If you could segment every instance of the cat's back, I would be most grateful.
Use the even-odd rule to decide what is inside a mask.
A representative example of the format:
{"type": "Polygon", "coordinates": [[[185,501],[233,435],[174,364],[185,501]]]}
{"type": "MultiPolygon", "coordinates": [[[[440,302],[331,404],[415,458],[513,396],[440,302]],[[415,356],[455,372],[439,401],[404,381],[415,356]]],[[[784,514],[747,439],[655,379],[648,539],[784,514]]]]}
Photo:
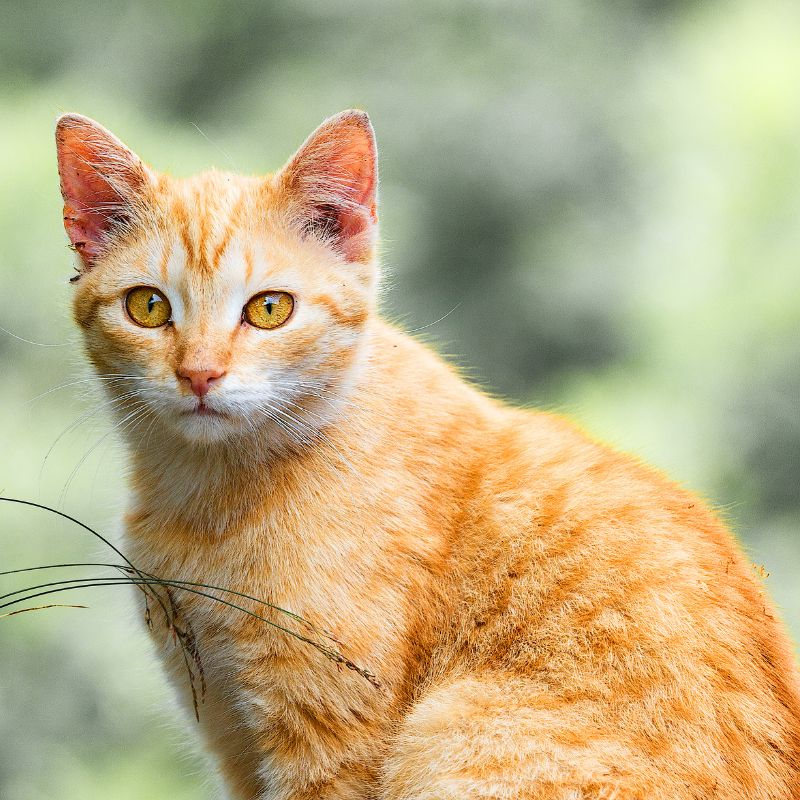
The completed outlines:
{"type": "Polygon", "coordinates": [[[475,490],[452,537],[447,573],[454,586],[447,594],[460,600],[447,614],[462,621],[453,636],[454,650],[474,670],[521,676],[556,703],[567,699],[589,709],[594,702],[612,702],[616,723],[639,748],[655,756],[675,752],[676,736],[700,758],[730,758],[729,772],[747,782],[757,770],[800,770],[800,685],[789,642],[753,570],[727,528],[701,500],[636,459],[598,443],[557,415],[503,408],[488,441],[474,461],[475,490]]]}
{"type": "Polygon", "coordinates": [[[449,518],[435,517],[431,523],[443,526],[441,574],[462,581],[467,603],[495,605],[495,617],[515,602],[525,605],[516,616],[535,616],[538,630],[543,634],[551,620],[557,630],[580,630],[582,636],[595,625],[611,641],[635,640],[641,649],[679,644],[683,650],[708,645],[708,637],[743,644],[797,680],[790,645],[755,571],[727,526],[703,500],[642,461],[594,439],[561,415],[506,406],[474,389],[428,349],[395,330],[383,328],[380,349],[391,372],[383,375],[386,401],[402,407],[393,424],[402,426],[387,436],[398,451],[405,448],[426,466],[413,476],[421,491],[439,496],[439,505],[451,508],[449,518]]]}
{"type": "Polygon", "coordinates": [[[785,634],[775,622],[773,606],[762,589],[760,578],[728,528],[703,500],[634,457],[595,441],[566,419],[549,413],[506,408],[475,468],[481,474],[465,515],[469,523],[458,533],[453,556],[474,564],[480,551],[487,562],[508,563],[512,583],[527,569],[530,580],[528,599],[535,602],[540,624],[552,616],[561,628],[588,630],[593,624],[613,632],[613,639],[638,618],[645,626],[640,632],[661,646],[703,640],[708,629],[731,642],[773,639],[778,650],[784,650],[787,670],[796,675],[785,634]]]}

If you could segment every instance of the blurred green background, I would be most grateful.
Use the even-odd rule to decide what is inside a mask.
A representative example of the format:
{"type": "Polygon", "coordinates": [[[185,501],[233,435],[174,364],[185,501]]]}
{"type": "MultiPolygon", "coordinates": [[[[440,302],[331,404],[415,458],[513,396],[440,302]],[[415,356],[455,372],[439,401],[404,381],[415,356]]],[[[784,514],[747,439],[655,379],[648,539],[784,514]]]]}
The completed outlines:
{"type": "MultiPolygon", "coordinates": [[[[3,3],[0,26],[0,325],[35,346],[0,331],[0,492],[46,502],[113,532],[123,498],[121,457],[96,396],[81,379],[87,375],[69,318],[71,257],[63,233],[52,136],[56,114],[77,110],[106,124],[156,167],[183,175],[211,165],[253,173],[276,169],[325,116],[353,105],[370,111],[381,151],[386,312],[464,365],[477,381],[514,401],[563,410],[609,441],[640,454],[711,499],[728,517],[755,561],[771,573],[766,581],[796,639],[800,638],[800,95],[800,4],[792,0],[544,2],[405,2],[346,0],[284,2],[73,2],[3,3]]],[[[172,701],[123,589],[70,595],[93,606],[87,611],[59,609],[0,620],[0,796],[4,800],[215,797],[217,792],[172,701]]],[[[0,569],[108,555],[75,528],[37,511],[0,506],[0,569]]],[[[0,591],[21,585],[5,576],[0,591]]]]}

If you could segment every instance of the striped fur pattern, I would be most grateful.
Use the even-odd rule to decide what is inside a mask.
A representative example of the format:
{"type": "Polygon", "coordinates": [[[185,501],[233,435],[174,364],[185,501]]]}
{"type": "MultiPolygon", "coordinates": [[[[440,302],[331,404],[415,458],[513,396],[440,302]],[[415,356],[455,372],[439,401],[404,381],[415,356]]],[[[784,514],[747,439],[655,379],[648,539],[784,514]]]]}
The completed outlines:
{"type": "MultiPolygon", "coordinates": [[[[800,682],[787,636],[752,569],[725,526],[700,500],[647,466],[592,439],[558,416],[513,409],[481,393],[425,347],[382,320],[376,310],[377,168],[372,130],[365,114],[347,111],[323,124],[279,173],[261,179],[214,172],[183,180],[157,174],[98,124],[73,114],[59,120],[57,135],[67,231],[79,255],[73,312],[129,445],[130,495],[125,521],[127,549],[141,570],[257,595],[330,631],[346,657],[378,676],[379,687],[323,658],[316,650],[253,619],[188,593],[177,597],[180,615],[195,637],[207,687],[198,728],[231,797],[240,800],[438,800],[474,798],[505,800],[789,800],[800,797],[800,682]],[[248,298],[266,289],[291,293],[296,307],[288,322],[276,330],[256,330],[241,319],[248,298]],[[162,328],[139,328],[125,315],[124,293],[139,285],[156,287],[172,303],[172,321],[162,328]],[[219,372],[201,403],[179,376],[184,368],[219,372]]],[[[155,609],[152,639],[179,694],[192,706],[185,666],[155,609]]],[[[288,626],[279,612],[260,611],[288,626]]]]}

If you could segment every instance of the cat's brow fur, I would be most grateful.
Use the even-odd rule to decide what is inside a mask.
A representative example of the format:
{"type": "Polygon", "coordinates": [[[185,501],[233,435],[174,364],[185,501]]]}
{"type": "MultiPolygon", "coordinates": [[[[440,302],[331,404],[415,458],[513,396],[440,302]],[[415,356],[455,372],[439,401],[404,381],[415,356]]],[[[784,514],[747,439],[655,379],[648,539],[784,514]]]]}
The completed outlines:
{"type": "MultiPolygon", "coordinates": [[[[184,181],[146,170],[141,182],[138,159],[93,121],[69,114],[58,125],[61,174],[70,235],[96,237],[81,251],[73,308],[98,372],[136,376],[135,391],[117,406],[122,416],[142,406],[141,422],[128,427],[131,489],[125,535],[132,561],[149,573],[235,589],[290,609],[333,633],[346,657],[377,675],[381,688],[322,659],[317,651],[242,614],[192,595],[177,595],[180,613],[195,635],[208,688],[199,728],[233,798],[401,800],[480,798],[511,800],[690,800],[789,800],[800,797],[800,684],[789,641],[752,569],[724,525],[700,500],[642,463],[594,441],[559,416],[509,408],[473,388],[428,349],[380,319],[376,311],[376,163],[371,129],[365,115],[350,112],[328,121],[278,175],[252,179],[213,171],[184,181]],[[241,322],[241,307],[257,290],[292,292],[297,306],[287,325],[273,331],[253,331],[241,322]],[[123,294],[136,285],[156,286],[172,302],[173,324],[159,329],[140,329],[124,316],[123,294]],[[192,417],[195,401],[175,373],[185,366],[224,370],[207,399],[231,418],[224,422],[192,417]],[[98,193],[124,211],[124,226],[91,215],[91,198],[98,193]],[[101,183],[107,161],[115,186],[101,183]]],[[[153,637],[175,686],[188,699],[185,664],[156,613],[153,637]]],[[[131,390],[122,382],[105,382],[113,397],[131,390]]]]}

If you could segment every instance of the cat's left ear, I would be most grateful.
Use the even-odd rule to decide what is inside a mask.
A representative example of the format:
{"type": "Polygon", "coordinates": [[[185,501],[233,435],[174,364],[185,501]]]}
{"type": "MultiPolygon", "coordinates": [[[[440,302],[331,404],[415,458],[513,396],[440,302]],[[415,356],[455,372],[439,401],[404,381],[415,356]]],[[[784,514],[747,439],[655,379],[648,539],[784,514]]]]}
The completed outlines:
{"type": "Polygon", "coordinates": [[[280,188],[289,197],[291,211],[305,233],[317,236],[340,252],[349,261],[367,262],[373,257],[377,233],[377,154],[373,128],[366,113],[351,109],[329,118],[312,134],[277,176],[280,188]]]}
{"type": "Polygon", "coordinates": [[[76,114],[65,114],[58,119],[56,129],[56,141],[61,190],[64,201],[64,225],[74,250],[79,254],[83,268],[90,269],[117,235],[127,228],[132,221],[142,191],[149,179],[147,169],[138,157],[105,128],[89,118],[76,114]]]}

